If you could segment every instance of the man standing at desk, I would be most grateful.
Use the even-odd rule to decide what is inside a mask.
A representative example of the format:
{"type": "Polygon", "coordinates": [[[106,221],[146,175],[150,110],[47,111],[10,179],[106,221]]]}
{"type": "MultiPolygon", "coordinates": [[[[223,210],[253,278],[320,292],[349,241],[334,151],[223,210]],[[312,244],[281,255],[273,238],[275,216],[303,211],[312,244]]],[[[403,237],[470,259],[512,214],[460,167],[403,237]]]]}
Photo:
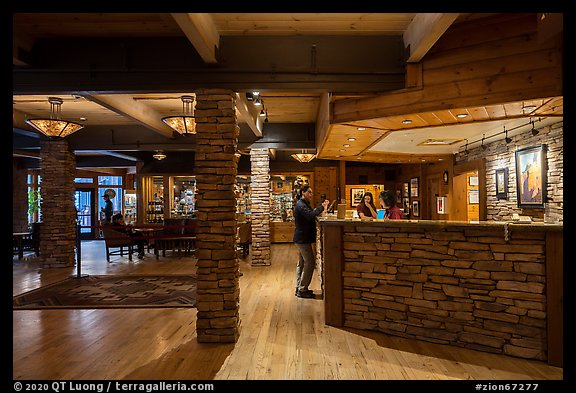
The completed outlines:
{"type": "Polygon", "coordinates": [[[296,272],[296,296],[303,298],[315,298],[313,291],[308,289],[310,283],[312,278],[315,265],[315,255],[313,246],[316,242],[316,216],[320,215],[327,207],[331,203],[327,199],[323,201],[322,205],[312,209],[310,205],[312,201],[313,192],[309,185],[304,185],[301,189],[301,196],[296,205],[294,210],[295,228],[293,240],[299,250],[299,259],[296,272]]]}

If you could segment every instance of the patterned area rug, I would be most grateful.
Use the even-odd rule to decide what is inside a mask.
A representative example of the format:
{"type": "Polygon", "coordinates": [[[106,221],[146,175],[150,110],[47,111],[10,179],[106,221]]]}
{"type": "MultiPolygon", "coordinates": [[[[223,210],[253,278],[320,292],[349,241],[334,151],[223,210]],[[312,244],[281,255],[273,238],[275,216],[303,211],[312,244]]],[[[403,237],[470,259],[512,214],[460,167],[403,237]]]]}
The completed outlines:
{"type": "Polygon", "coordinates": [[[18,295],[13,298],[13,309],[17,310],[77,308],[131,308],[146,307],[151,308],[174,307],[196,307],[196,277],[192,275],[165,275],[161,276],[151,275],[128,275],[122,276],[100,275],[77,278],[71,278],[18,295]]]}

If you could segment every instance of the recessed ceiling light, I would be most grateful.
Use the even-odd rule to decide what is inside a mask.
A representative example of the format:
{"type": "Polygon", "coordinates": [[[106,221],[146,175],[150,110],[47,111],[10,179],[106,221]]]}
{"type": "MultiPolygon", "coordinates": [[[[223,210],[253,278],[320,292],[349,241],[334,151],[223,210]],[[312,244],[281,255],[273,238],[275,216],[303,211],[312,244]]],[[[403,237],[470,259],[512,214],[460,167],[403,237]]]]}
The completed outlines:
{"type": "Polygon", "coordinates": [[[352,137],[347,139],[349,140],[347,141],[354,141],[357,139],[352,137]]]}
{"type": "Polygon", "coordinates": [[[338,150],[341,152],[345,152],[347,150],[343,149],[338,150]]]}
{"type": "Polygon", "coordinates": [[[358,156],[360,157],[357,157],[358,160],[362,159],[362,157],[358,156]]]}
{"type": "Polygon", "coordinates": [[[80,117],[80,119],[79,117],[80,121],[85,121],[88,119],[84,117],[80,117]]]}
{"type": "Polygon", "coordinates": [[[534,105],[527,105],[522,108],[522,110],[525,112],[530,112],[536,109],[536,106],[534,105]]]}
{"type": "Polygon", "coordinates": [[[412,120],[408,119],[406,119],[401,122],[404,124],[411,124],[412,122],[412,120]]]}
{"type": "Polygon", "coordinates": [[[357,127],[357,130],[362,131],[366,129],[365,127],[357,127]]]}
{"type": "Polygon", "coordinates": [[[343,144],[343,147],[350,147],[350,144],[343,144]]]}
{"type": "Polygon", "coordinates": [[[466,113],[460,113],[455,116],[459,118],[464,118],[468,116],[468,114],[466,113]]]}

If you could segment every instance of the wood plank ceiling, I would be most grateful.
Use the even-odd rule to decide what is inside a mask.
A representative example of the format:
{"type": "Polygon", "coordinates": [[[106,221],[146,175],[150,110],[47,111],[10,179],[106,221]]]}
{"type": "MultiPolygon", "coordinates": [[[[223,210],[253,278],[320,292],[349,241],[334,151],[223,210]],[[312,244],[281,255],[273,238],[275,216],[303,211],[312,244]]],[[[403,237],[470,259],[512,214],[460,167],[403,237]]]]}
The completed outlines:
{"type": "MultiPolygon", "coordinates": [[[[494,140],[505,138],[498,135],[503,127],[517,127],[520,118],[527,125],[531,119],[547,124],[562,120],[563,110],[561,60],[557,40],[538,41],[536,15],[460,14],[373,13],[241,13],[173,14],[137,13],[63,14],[14,14],[14,66],[25,63],[18,54],[18,48],[29,50],[37,39],[65,37],[187,37],[208,64],[215,59],[214,47],[221,36],[316,36],[329,35],[402,36],[410,49],[405,89],[388,93],[330,94],[330,105],[322,105],[323,91],[303,91],[261,90],[269,123],[317,123],[316,144],[319,158],[378,162],[407,163],[445,159],[466,144],[491,131],[494,140]],[[426,140],[451,140],[449,147],[431,144],[425,154],[417,145],[426,140]],[[322,124],[317,120],[329,117],[331,122],[322,124]],[[454,138],[454,125],[462,127],[454,138]],[[394,148],[385,148],[389,140],[394,148]]],[[[168,131],[151,120],[179,112],[182,108],[180,98],[185,92],[174,92],[126,95],[125,99],[113,94],[89,95],[69,95],[54,93],[64,99],[63,111],[68,119],[83,119],[84,125],[122,125],[149,122],[151,128],[162,134],[168,131]],[[131,103],[148,116],[136,114],[131,103]]],[[[20,95],[13,97],[13,109],[27,117],[48,116],[47,95],[20,95]]],[[[251,123],[255,133],[258,109],[252,108],[247,112],[239,111],[242,121],[251,123]]]]}

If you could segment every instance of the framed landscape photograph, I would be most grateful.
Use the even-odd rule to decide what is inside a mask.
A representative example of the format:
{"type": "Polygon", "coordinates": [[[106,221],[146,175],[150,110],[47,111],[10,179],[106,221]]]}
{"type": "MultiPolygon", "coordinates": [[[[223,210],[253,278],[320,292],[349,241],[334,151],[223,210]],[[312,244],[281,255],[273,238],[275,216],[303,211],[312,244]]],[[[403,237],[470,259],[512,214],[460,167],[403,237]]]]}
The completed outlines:
{"type": "Polygon", "coordinates": [[[496,169],[495,176],[496,193],[496,197],[500,199],[506,199],[508,196],[508,172],[507,168],[500,168],[496,169]]]}
{"type": "Polygon", "coordinates": [[[410,197],[418,198],[419,196],[419,178],[417,177],[410,179],[410,197]]]}
{"type": "Polygon", "coordinates": [[[412,204],[412,215],[415,217],[419,217],[419,201],[413,201],[412,204]]]}
{"type": "Polygon", "coordinates": [[[349,207],[355,208],[358,204],[362,202],[362,199],[365,193],[366,192],[364,188],[351,188],[351,206],[349,207]]]}
{"type": "Polygon", "coordinates": [[[547,179],[546,176],[546,145],[543,144],[539,146],[526,148],[515,151],[517,194],[517,202],[519,208],[544,208],[544,204],[546,200],[547,179]]]}

